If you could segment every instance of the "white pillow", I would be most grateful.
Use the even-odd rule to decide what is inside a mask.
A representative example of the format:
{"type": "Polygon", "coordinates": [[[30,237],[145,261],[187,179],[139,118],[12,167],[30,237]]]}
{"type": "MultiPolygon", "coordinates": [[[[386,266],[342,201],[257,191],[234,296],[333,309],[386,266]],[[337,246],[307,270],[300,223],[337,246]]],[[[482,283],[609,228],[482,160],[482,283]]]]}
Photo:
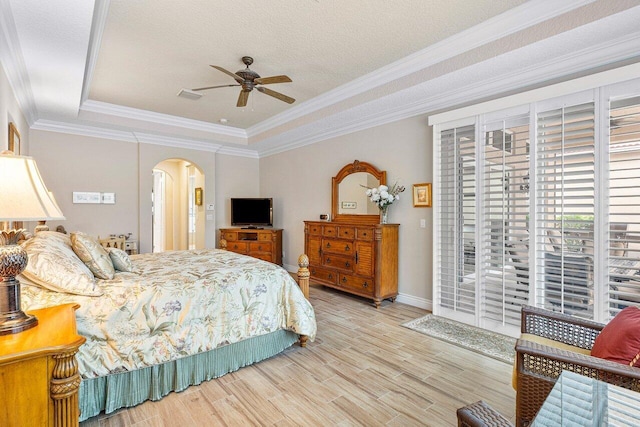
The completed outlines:
{"type": "Polygon", "coordinates": [[[23,273],[26,278],[44,288],[55,291],[88,296],[99,296],[103,294],[92,273],[88,268],[76,255],[64,235],[60,233],[50,232],[40,232],[22,244],[27,253],[29,258],[27,266],[23,273]]]}

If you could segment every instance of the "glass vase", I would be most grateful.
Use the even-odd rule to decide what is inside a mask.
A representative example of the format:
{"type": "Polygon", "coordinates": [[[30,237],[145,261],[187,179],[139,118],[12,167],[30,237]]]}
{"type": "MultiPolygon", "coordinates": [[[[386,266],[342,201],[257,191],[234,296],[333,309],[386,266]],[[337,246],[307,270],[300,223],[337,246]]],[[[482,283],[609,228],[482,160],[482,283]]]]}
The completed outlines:
{"type": "Polygon", "coordinates": [[[383,224],[387,224],[388,220],[388,206],[384,206],[386,207],[381,208],[380,213],[380,223],[383,224]]]}

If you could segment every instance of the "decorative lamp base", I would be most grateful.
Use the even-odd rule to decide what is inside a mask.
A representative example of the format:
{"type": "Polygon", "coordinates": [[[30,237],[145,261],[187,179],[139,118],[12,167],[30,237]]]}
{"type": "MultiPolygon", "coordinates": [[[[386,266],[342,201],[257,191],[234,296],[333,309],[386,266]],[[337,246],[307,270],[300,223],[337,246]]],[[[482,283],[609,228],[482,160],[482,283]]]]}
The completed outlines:
{"type": "Polygon", "coordinates": [[[28,257],[26,251],[16,242],[22,236],[22,230],[13,230],[8,232],[4,231],[0,232],[0,335],[4,335],[18,333],[36,326],[38,322],[34,316],[26,314],[21,310],[20,295],[20,282],[14,278],[25,269],[28,261],[28,257]]]}

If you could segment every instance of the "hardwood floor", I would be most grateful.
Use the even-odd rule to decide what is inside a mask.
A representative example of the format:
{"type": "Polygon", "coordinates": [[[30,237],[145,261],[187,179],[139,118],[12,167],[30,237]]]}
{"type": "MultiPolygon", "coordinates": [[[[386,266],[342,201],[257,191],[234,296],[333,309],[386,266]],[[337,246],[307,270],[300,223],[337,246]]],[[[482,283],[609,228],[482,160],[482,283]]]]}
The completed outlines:
{"type": "Polygon", "coordinates": [[[425,310],[385,300],[378,311],[369,301],[312,284],[310,298],[316,312],[318,327],[317,339],[305,349],[296,345],[277,356],[178,393],[172,393],[158,402],[148,402],[107,415],[102,414],[81,423],[81,427],[132,426],[138,427],[175,426],[246,426],[251,425],[274,426],[457,426],[456,409],[469,403],[482,399],[513,422],[515,415],[515,392],[510,385],[512,366],[404,328],[399,324],[427,314],[425,310]]]}

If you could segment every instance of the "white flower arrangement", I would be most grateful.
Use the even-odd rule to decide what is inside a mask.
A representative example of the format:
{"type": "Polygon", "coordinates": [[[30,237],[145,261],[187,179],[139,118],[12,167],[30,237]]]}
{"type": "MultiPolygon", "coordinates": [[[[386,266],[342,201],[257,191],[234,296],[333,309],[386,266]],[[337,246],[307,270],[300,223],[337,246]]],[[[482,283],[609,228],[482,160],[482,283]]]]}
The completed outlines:
{"type": "Polygon", "coordinates": [[[390,189],[385,185],[381,185],[377,188],[375,187],[371,188],[367,187],[365,194],[369,197],[370,201],[376,204],[380,210],[384,210],[400,198],[399,193],[404,192],[406,187],[399,185],[397,181],[390,189]]]}

